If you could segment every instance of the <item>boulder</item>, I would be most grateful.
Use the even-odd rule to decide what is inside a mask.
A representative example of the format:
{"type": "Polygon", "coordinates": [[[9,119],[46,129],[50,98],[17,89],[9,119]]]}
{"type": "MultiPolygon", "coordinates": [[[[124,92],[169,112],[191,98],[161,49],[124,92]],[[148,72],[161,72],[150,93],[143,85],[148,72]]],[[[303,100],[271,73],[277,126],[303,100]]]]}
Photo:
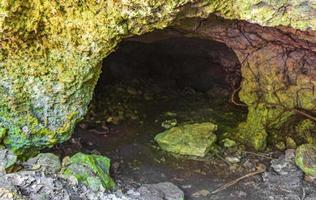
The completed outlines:
{"type": "Polygon", "coordinates": [[[77,153],[71,157],[64,158],[63,164],[63,168],[62,172],[66,177],[73,176],[80,182],[88,186],[91,190],[97,191],[102,188],[102,187],[106,189],[110,189],[114,188],[115,184],[110,175],[109,168],[110,170],[110,159],[104,156],[96,155],[93,154],[89,155],[81,153],[77,153]]]}
{"type": "Polygon", "coordinates": [[[209,122],[203,123],[188,124],[180,126],[174,127],[170,129],[156,135],[155,140],[163,150],[173,153],[178,154],[196,156],[204,157],[214,145],[216,141],[217,137],[214,133],[217,129],[217,125],[209,122]]]}

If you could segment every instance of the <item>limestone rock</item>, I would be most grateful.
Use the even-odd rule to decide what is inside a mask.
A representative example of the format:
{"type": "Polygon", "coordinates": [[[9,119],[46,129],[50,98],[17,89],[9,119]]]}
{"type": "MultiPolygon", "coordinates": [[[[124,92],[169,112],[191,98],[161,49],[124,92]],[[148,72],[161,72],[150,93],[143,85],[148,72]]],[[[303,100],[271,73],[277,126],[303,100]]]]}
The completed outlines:
{"type": "Polygon", "coordinates": [[[100,190],[102,187],[106,189],[111,189],[116,185],[110,176],[109,172],[110,166],[110,159],[104,156],[96,155],[89,155],[81,153],[77,153],[70,158],[65,157],[64,162],[63,174],[67,176],[75,176],[78,181],[83,183],[93,190],[96,191],[100,190]]]}
{"type": "Polygon", "coordinates": [[[55,174],[59,172],[61,168],[61,163],[59,157],[51,153],[40,153],[35,157],[30,159],[24,163],[23,164],[24,167],[27,168],[33,169],[38,169],[43,171],[46,173],[55,174]]]}
{"type": "Polygon", "coordinates": [[[280,104],[288,110],[299,104],[303,110],[314,110],[316,97],[313,92],[315,68],[315,42],[316,18],[314,1],[244,0],[209,0],[203,1],[181,0],[128,0],[124,1],[92,0],[79,1],[75,0],[58,1],[13,0],[15,1],[0,1],[0,39],[1,43],[0,56],[0,128],[7,131],[1,142],[18,154],[33,153],[38,150],[68,140],[76,123],[85,115],[101,70],[100,62],[113,51],[120,41],[127,37],[144,34],[157,29],[163,29],[186,17],[193,18],[206,17],[211,13],[233,20],[222,23],[227,26],[218,28],[218,23],[199,23],[191,33],[224,42],[235,51],[243,64],[242,73],[243,78],[240,94],[241,100],[252,108],[248,122],[251,126],[244,127],[250,130],[249,135],[261,139],[253,141],[249,138],[249,143],[261,150],[264,146],[266,122],[279,116],[280,111],[269,108],[259,112],[255,111],[258,100],[272,104],[280,104]],[[267,26],[263,27],[252,24],[253,29],[245,26],[246,21],[267,26]],[[234,25],[231,21],[236,19],[245,21],[234,25]],[[292,52],[283,51],[289,47],[295,47],[292,52]],[[288,76],[288,83],[283,79],[288,76]],[[266,27],[277,27],[275,30],[266,27]],[[202,26],[208,25],[207,30],[202,26]],[[287,58],[285,63],[283,57],[287,58]],[[260,119],[252,122],[256,118],[260,119]]]}
{"type": "Polygon", "coordinates": [[[168,182],[162,182],[164,183],[150,184],[144,184],[136,191],[140,193],[140,197],[136,198],[139,200],[184,200],[184,194],[182,190],[180,190],[177,186],[172,183],[168,182]]]}
{"type": "Polygon", "coordinates": [[[302,170],[303,170],[306,175],[315,176],[316,176],[316,146],[313,144],[303,144],[296,149],[296,154],[295,161],[297,166],[302,170]]]}
{"type": "Polygon", "coordinates": [[[4,170],[12,166],[16,163],[17,159],[17,156],[11,151],[7,149],[0,149],[0,169],[3,170],[4,170]]]}
{"type": "Polygon", "coordinates": [[[217,138],[214,133],[217,129],[217,127],[214,123],[206,122],[204,123],[188,124],[172,128],[161,133],[155,136],[155,140],[159,145],[162,149],[173,153],[185,155],[200,156],[202,157],[206,155],[214,144],[217,138]]]}

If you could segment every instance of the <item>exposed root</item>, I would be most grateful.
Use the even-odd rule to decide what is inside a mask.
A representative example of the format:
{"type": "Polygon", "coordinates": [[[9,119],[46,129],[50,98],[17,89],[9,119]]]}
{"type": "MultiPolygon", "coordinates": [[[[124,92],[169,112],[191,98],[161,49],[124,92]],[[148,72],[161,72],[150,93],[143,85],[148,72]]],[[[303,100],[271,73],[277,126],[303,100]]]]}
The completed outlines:
{"type": "Polygon", "coordinates": [[[235,97],[236,93],[240,90],[241,86],[239,86],[239,87],[233,90],[231,97],[231,101],[234,105],[238,106],[247,107],[247,105],[242,103],[239,103],[235,101],[235,97]]]}
{"type": "Polygon", "coordinates": [[[256,171],[249,173],[230,182],[226,184],[225,184],[211,192],[211,194],[215,194],[228,188],[236,184],[240,181],[249,177],[257,175],[262,173],[266,171],[266,166],[264,164],[260,164],[256,167],[256,171]]]}
{"type": "Polygon", "coordinates": [[[293,109],[296,113],[304,116],[310,119],[311,120],[315,121],[316,123],[316,117],[313,116],[307,113],[297,109],[293,109]]]}

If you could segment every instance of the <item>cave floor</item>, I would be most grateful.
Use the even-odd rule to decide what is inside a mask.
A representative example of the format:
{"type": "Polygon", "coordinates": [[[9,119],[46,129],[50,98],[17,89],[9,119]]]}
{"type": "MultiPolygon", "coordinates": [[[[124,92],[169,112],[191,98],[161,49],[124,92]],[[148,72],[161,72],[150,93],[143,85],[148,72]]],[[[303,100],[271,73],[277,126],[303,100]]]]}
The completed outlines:
{"type": "Polygon", "coordinates": [[[167,181],[172,182],[183,190],[187,200],[220,199],[268,199],[260,189],[262,176],[252,176],[214,195],[208,194],[220,186],[246,174],[255,171],[257,164],[262,163],[268,166],[272,158],[276,158],[280,153],[253,153],[235,148],[228,150],[220,150],[216,153],[210,154],[204,158],[189,158],[172,155],[162,151],[153,140],[155,135],[163,130],[162,122],[168,125],[167,121],[176,119],[178,124],[187,123],[211,121],[219,125],[218,137],[226,132],[232,131],[235,126],[246,118],[246,111],[239,108],[229,103],[229,91],[221,86],[215,86],[205,93],[198,92],[189,88],[175,89],[159,86],[150,81],[135,80],[131,83],[119,83],[99,88],[90,106],[90,110],[87,116],[77,127],[73,136],[68,142],[58,145],[53,151],[62,156],[69,155],[79,152],[97,153],[108,156],[112,161],[112,175],[120,187],[127,191],[130,188],[134,188],[144,183],[155,183],[167,181]]]}

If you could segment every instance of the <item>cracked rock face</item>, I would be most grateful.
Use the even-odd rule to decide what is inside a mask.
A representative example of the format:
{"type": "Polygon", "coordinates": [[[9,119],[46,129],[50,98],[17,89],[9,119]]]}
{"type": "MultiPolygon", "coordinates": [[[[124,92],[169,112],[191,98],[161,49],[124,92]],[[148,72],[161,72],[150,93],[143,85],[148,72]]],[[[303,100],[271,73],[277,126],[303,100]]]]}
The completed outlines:
{"type": "Polygon", "coordinates": [[[313,0],[269,1],[228,0],[224,1],[174,0],[138,0],[116,1],[109,0],[57,1],[16,0],[14,1],[1,1],[0,6],[0,38],[1,42],[0,55],[0,122],[1,142],[18,154],[33,154],[38,150],[66,140],[69,138],[77,121],[85,115],[95,85],[100,73],[100,63],[103,58],[110,54],[122,39],[134,35],[140,35],[153,30],[166,28],[185,18],[200,17],[206,18],[209,14],[214,13],[232,21],[200,19],[193,23],[187,21],[176,29],[201,37],[224,42],[235,51],[240,60],[243,79],[239,98],[249,107],[248,121],[240,126],[241,131],[240,138],[256,149],[264,149],[268,135],[266,127],[278,128],[292,116],[304,111],[315,111],[316,97],[314,92],[315,78],[316,47],[315,43],[316,17],[315,4],[313,0]],[[245,20],[261,25],[256,25],[236,20],[245,20]]]}

